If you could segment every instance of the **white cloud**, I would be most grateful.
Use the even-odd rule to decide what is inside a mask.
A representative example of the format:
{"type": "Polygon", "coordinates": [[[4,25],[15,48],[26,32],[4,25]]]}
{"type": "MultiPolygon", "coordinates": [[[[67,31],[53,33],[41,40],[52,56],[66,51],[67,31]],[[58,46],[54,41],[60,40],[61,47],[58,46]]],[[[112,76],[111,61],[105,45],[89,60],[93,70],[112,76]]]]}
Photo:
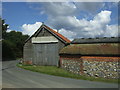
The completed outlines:
{"type": "Polygon", "coordinates": [[[67,30],[66,30],[62,28],[62,29],[59,30],[59,33],[63,35],[64,36],[65,36],[71,40],[73,40],[73,39],[76,34],[77,33],[67,30]]]}
{"type": "MultiPolygon", "coordinates": [[[[99,9],[97,8],[103,8],[105,5],[105,3],[91,2],[86,2],[82,3],[84,2],[74,3],[55,3],[51,2],[49,3],[45,3],[43,6],[45,7],[42,12],[44,11],[48,16],[47,25],[49,25],[56,29],[60,30],[60,33],[69,38],[74,38],[85,37],[100,37],[104,36],[105,31],[106,32],[109,32],[110,26],[108,29],[109,24],[111,20],[111,18],[110,17],[112,12],[111,11],[107,11],[107,10],[102,11],[94,16],[93,19],[88,21],[88,20],[84,18],[82,19],[78,19],[76,16],[76,14],[79,14],[81,10],[83,11],[94,12],[99,9]],[[69,35],[65,34],[65,31],[70,31],[76,33],[72,36],[71,34],[71,37],[69,35]]],[[[117,33],[115,33],[114,36],[116,36],[115,34],[117,33]]],[[[115,31],[115,30],[113,31],[114,33],[115,31]]],[[[108,35],[111,36],[111,34],[108,35]]],[[[116,24],[115,26],[117,27],[116,24]]]]}
{"type": "MultiPolygon", "coordinates": [[[[3,0],[3,2],[67,2],[69,0],[3,0]]],[[[119,0],[70,0],[70,1],[83,2],[119,2],[119,0]]]]}
{"type": "Polygon", "coordinates": [[[48,2],[46,3],[42,3],[43,7],[40,9],[42,9],[41,13],[43,13],[43,12],[49,15],[50,16],[56,16],[54,17],[59,16],[65,16],[74,15],[76,11],[76,7],[73,3],[65,2],[64,3],[62,2],[57,3],[59,2],[48,2]]]}
{"type": "Polygon", "coordinates": [[[9,32],[14,31],[9,29],[6,31],[9,32]]]}
{"type": "Polygon", "coordinates": [[[67,37],[71,39],[72,38],[88,37],[92,37],[92,38],[96,37],[100,37],[108,35],[104,33],[108,33],[109,32],[108,36],[110,37],[111,36],[117,36],[117,28],[114,28],[118,26],[116,25],[110,26],[108,25],[111,20],[110,15],[111,15],[111,11],[103,10],[105,11],[102,11],[96,15],[93,19],[89,21],[85,19],[78,19],[74,16],[58,16],[54,18],[50,18],[48,22],[49,22],[49,26],[50,24],[51,26],[56,28],[56,29],[60,30],[60,33],[67,37]],[[113,30],[114,34],[110,34],[112,29],[115,29],[113,30]]]}
{"type": "Polygon", "coordinates": [[[75,2],[75,4],[78,10],[79,8],[80,12],[82,9],[82,11],[93,12],[91,13],[96,12],[96,10],[97,10],[104,7],[105,4],[102,2],[75,2]]]}
{"type": "MultiPolygon", "coordinates": [[[[59,34],[60,33],[66,37],[68,37],[70,39],[85,37],[84,38],[90,37],[94,38],[95,37],[105,37],[103,36],[112,37],[110,36],[114,37],[118,36],[118,32],[117,25],[109,25],[111,18],[110,17],[112,12],[110,11],[104,10],[96,14],[94,13],[93,18],[94,19],[88,20],[85,18],[79,19],[78,20],[77,15],[84,14],[80,12],[82,11],[86,11],[92,13],[98,10],[99,8],[103,8],[105,5],[105,3],[85,2],[86,3],[81,2],[77,3],[61,3],[63,2],[57,3],[50,2],[48,3],[42,3],[43,7],[41,8],[40,6],[40,10],[41,14],[47,14],[48,18],[46,21],[46,23],[49,27],[50,26],[56,30],[56,29],[59,30],[59,34]]],[[[22,26],[27,29],[29,25],[22,26]]],[[[31,32],[28,30],[27,30],[27,31],[31,32]]]]}
{"type": "MultiPolygon", "coordinates": [[[[110,16],[112,12],[111,11],[107,11],[106,10],[102,11],[96,15],[93,19],[89,21],[85,19],[78,19],[74,16],[58,16],[54,18],[48,20],[50,20],[49,26],[50,25],[54,28],[55,31],[59,30],[59,34],[60,33],[66,37],[72,40],[75,38],[80,38],[85,37],[83,38],[89,37],[93,37],[91,38],[98,37],[117,37],[118,35],[118,29],[117,25],[109,25],[109,23],[111,20],[110,16]]],[[[26,24],[22,25],[22,29],[24,34],[27,34],[32,35],[42,24],[41,22],[37,22],[34,24],[26,24]]]]}
{"type": "MultiPolygon", "coordinates": [[[[107,25],[106,28],[106,32],[105,30],[104,36],[107,37],[111,36],[112,37],[116,37],[120,36],[120,32],[117,25],[107,25]]],[[[119,27],[120,27],[120,26],[119,25],[119,27]]]]}
{"type": "MultiPolygon", "coordinates": [[[[43,14],[43,13],[48,15],[49,16],[55,17],[58,16],[74,16],[74,15],[79,13],[80,14],[83,15],[83,13],[81,14],[80,11],[84,11],[89,12],[89,15],[93,15],[93,13],[95,14],[97,10],[104,7],[105,3],[101,2],[76,2],[72,1],[74,2],[48,2],[40,3],[40,6],[43,6],[41,7],[37,7],[37,11],[39,9],[41,14],[43,14]],[[92,14],[90,14],[91,12],[92,14]]],[[[35,6],[31,7],[36,9],[36,7],[35,6]]]]}
{"type": "Polygon", "coordinates": [[[32,35],[35,31],[39,30],[38,29],[38,27],[39,29],[42,24],[41,22],[37,22],[34,24],[23,24],[21,28],[22,28],[23,35],[24,34],[32,35]]]}
{"type": "Polygon", "coordinates": [[[107,9],[111,9],[115,7],[118,7],[118,2],[110,2],[105,4],[107,5],[103,8],[107,9]]]}
{"type": "Polygon", "coordinates": [[[103,25],[104,24],[105,25],[109,23],[111,19],[110,20],[111,11],[105,11],[107,10],[103,11],[99,12],[101,13],[97,13],[99,14],[95,16],[92,22],[93,24],[98,22],[98,23],[103,25]]]}

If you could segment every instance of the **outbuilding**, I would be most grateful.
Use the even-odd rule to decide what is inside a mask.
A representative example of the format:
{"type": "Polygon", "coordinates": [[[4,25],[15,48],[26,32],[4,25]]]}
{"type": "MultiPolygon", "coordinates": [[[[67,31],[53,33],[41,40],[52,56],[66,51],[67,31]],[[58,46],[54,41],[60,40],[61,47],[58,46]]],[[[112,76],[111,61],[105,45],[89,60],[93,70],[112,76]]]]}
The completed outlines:
{"type": "Polygon", "coordinates": [[[24,45],[23,56],[24,54],[23,59],[24,57],[24,62],[28,62],[32,64],[39,65],[49,65],[58,66],[59,64],[59,51],[64,47],[68,45],[69,45],[69,44],[71,41],[59,33],[49,27],[44,24],[42,24],[40,28],[30,37],[27,39],[24,45]]]}
{"type": "Polygon", "coordinates": [[[71,44],[65,47],[61,50],[59,54],[60,54],[60,62],[61,67],[71,72],[82,75],[94,76],[95,77],[113,78],[119,78],[119,65],[118,65],[120,61],[120,51],[119,53],[120,38],[118,37],[111,37],[107,38],[106,37],[102,38],[88,38],[74,39],[71,43],[71,44]]]}

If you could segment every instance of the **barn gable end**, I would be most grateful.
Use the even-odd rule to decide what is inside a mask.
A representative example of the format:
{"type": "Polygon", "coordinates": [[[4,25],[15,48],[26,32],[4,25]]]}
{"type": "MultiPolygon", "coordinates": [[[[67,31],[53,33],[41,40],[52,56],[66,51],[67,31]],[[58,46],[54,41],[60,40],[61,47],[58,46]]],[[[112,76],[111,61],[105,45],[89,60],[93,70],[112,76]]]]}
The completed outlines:
{"type": "Polygon", "coordinates": [[[57,32],[53,30],[47,26],[43,24],[33,35],[26,40],[24,47],[24,61],[32,61],[33,64],[40,65],[57,65],[58,67],[59,58],[59,54],[58,54],[59,52],[62,48],[70,43],[70,40],[66,38],[57,32]]]}

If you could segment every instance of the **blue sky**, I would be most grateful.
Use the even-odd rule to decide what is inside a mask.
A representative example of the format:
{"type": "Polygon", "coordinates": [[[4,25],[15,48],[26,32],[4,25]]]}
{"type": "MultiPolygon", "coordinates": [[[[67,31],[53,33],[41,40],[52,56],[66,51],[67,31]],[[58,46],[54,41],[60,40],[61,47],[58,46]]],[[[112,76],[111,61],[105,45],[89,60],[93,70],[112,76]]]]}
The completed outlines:
{"type": "Polygon", "coordinates": [[[31,9],[28,3],[22,2],[5,2],[7,3],[3,3],[3,11],[2,15],[3,17],[6,21],[6,24],[7,22],[10,26],[10,29],[15,30],[16,30],[20,31],[21,29],[20,27],[24,24],[32,24],[36,22],[41,22],[42,20],[42,22],[46,20],[47,17],[39,14],[40,13],[36,11],[38,10],[31,9]]]}
{"type": "Polygon", "coordinates": [[[46,22],[44,23],[51,27],[55,30],[59,30],[59,32],[70,39],[86,37],[86,38],[91,37],[109,37],[114,36],[114,37],[118,36],[118,12],[118,7],[117,2],[66,2],[62,2],[58,3],[52,2],[41,2],[35,3],[29,2],[31,3],[25,2],[3,2],[2,5],[2,18],[6,20],[6,23],[10,25],[10,27],[8,31],[14,30],[24,32],[22,33],[31,35],[32,34],[40,27],[41,23],[42,22],[46,22]]]}

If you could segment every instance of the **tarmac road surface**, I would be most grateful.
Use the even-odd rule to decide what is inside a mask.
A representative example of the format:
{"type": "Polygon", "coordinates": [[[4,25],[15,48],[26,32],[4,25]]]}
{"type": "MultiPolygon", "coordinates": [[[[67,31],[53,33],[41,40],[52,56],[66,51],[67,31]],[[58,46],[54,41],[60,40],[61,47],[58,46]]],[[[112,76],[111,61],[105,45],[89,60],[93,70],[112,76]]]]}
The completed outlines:
{"type": "Polygon", "coordinates": [[[16,65],[17,61],[6,61],[1,64],[3,64],[2,71],[2,88],[118,88],[118,84],[106,83],[100,82],[96,82],[84,80],[80,80],[67,78],[55,76],[49,75],[44,74],[30,71],[26,70],[16,67],[16,65]]]}

